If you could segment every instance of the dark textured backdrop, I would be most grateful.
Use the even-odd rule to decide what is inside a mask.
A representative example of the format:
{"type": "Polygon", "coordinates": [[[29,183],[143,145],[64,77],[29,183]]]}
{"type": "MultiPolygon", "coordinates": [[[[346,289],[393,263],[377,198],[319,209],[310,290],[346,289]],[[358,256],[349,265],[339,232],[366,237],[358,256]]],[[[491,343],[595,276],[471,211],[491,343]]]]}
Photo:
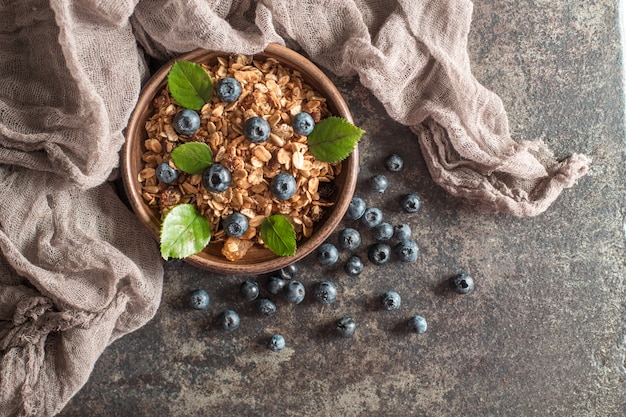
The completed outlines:
{"type": "MultiPolygon", "coordinates": [[[[67,406],[61,416],[248,416],[257,415],[330,416],[622,416],[626,414],[624,367],[624,157],[623,96],[617,4],[608,0],[585,2],[526,0],[476,1],[469,46],[474,76],[501,96],[508,110],[512,134],[517,140],[542,138],[560,158],[577,151],[593,157],[592,171],[541,216],[527,219],[477,214],[440,190],[430,179],[414,136],[404,127],[390,121],[374,98],[355,79],[336,80],[354,112],[355,122],[368,132],[361,145],[362,161],[358,193],[371,205],[381,207],[390,223],[409,222],[422,252],[417,262],[407,266],[395,261],[381,268],[369,264],[359,278],[349,278],[337,267],[321,268],[310,258],[301,263],[303,280],[308,290],[315,281],[330,277],[339,287],[338,302],[324,308],[309,299],[297,307],[278,300],[279,313],[273,318],[261,318],[239,297],[238,286],[247,277],[217,276],[177,262],[168,263],[161,309],[146,327],[112,344],[100,359],[88,384],[67,406]],[[384,173],[382,158],[391,151],[401,154],[406,162],[403,174],[389,174],[391,188],[382,196],[367,191],[366,180],[375,173],[384,173]],[[474,294],[456,297],[445,290],[445,279],[461,270],[471,273],[478,283],[474,294]],[[341,341],[328,332],[329,325],[341,315],[351,315],[360,323],[355,338],[341,341]],[[229,335],[214,329],[214,317],[225,308],[236,308],[242,316],[242,327],[229,335]],[[187,292],[200,287],[208,289],[213,302],[206,312],[190,311],[183,306],[187,292]],[[402,215],[396,199],[410,190],[423,197],[423,209],[415,215],[402,215]],[[392,288],[404,297],[400,311],[380,312],[378,296],[392,288]],[[403,324],[415,312],[428,318],[429,331],[421,336],[408,334],[403,324]],[[276,331],[286,336],[287,348],[281,353],[268,352],[264,341],[276,331]]],[[[361,254],[372,237],[362,228],[364,237],[361,254]]]]}

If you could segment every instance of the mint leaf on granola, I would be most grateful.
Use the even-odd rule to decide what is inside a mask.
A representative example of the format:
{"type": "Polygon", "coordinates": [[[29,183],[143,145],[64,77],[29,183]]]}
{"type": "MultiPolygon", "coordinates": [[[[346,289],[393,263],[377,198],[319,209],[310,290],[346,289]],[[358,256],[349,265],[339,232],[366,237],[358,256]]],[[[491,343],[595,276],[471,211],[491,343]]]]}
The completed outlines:
{"type": "Polygon", "coordinates": [[[261,225],[260,230],[261,237],[269,249],[278,256],[293,256],[296,252],[296,234],[293,226],[285,216],[279,214],[275,214],[265,219],[261,225]]]}
{"type": "Polygon", "coordinates": [[[212,164],[212,156],[213,156],[211,148],[205,142],[188,142],[177,147],[172,151],[171,156],[177,168],[188,174],[195,174],[200,173],[212,164]]]}
{"type": "Polygon", "coordinates": [[[201,109],[204,104],[211,100],[213,89],[212,81],[207,71],[200,65],[196,63],[188,61],[175,61],[168,74],[167,82],[170,93],[175,100],[182,106],[189,109],[196,110],[201,109]]]}
{"type": "Polygon", "coordinates": [[[211,236],[210,226],[208,220],[198,212],[194,206],[190,204],[179,204],[170,210],[165,216],[162,223],[160,236],[161,256],[166,260],[170,258],[185,258],[201,251],[207,246],[210,240],[211,236]]]}
{"type": "Polygon", "coordinates": [[[308,136],[308,147],[313,156],[320,161],[331,163],[339,162],[349,156],[365,131],[360,129],[341,117],[331,116],[317,123],[314,129],[308,136]]]}

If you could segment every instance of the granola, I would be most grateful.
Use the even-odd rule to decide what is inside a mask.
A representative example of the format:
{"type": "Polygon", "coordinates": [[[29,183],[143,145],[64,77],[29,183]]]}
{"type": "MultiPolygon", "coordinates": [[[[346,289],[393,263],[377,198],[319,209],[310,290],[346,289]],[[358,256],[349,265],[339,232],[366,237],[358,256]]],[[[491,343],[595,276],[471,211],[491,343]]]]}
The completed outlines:
{"type": "Polygon", "coordinates": [[[291,124],[293,116],[303,111],[309,113],[316,122],[331,115],[324,98],[303,81],[300,73],[271,58],[260,60],[241,55],[232,55],[228,57],[218,57],[216,65],[202,65],[211,77],[214,84],[221,78],[232,77],[239,81],[243,90],[238,99],[231,103],[222,102],[215,96],[200,109],[201,127],[191,136],[179,135],[172,126],[172,119],[182,107],[172,98],[166,86],[153,101],[154,113],[145,124],[148,138],[144,141],[143,168],[138,175],[144,201],[160,217],[177,204],[186,203],[194,204],[200,213],[208,219],[213,233],[212,241],[224,243],[222,252],[227,259],[234,260],[242,258],[251,246],[263,243],[258,231],[263,220],[273,214],[283,214],[293,223],[297,239],[311,236],[315,222],[321,219],[327,207],[332,206],[334,202],[319,195],[320,183],[332,183],[341,170],[341,165],[317,161],[308,150],[307,138],[294,132],[291,124]],[[213,152],[213,161],[221,163],[232,173],[232,184],[226,191],[219,193],[208,192],[202,185],[202,175],[180,173],[176,182],[168,185],[157,180],[155,168],[164,161],[175,167],[171,159],[171,152],[177,145],[193,141],[206,142],[213,152]],[[270,138],[265,142],[257,144],[248,141],[243,134],[244,120],[259,115],[267,120],[271,128],[270,138]],[[285,201],[275,198],[269,188],[272,178],[281,172],[288,172],[296,178],[297,190],[294,196],[285,201]],[[249,219],[249,228],[243,236],[237,239],[227,237],[221,227],[221,220],[234,211],[239,211],[249,219]]]}

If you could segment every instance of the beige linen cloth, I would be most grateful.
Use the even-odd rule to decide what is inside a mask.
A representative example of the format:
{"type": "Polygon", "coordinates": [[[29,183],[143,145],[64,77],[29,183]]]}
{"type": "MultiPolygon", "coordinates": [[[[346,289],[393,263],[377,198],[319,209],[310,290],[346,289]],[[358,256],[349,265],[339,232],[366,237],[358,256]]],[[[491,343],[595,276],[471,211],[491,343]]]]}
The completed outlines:
{"type": "Polygon", "coordinates": [[[125,0],[4,0],[0,2],[0,218],[0,416],[51,415],[57,414],[88,378],[96,360],[109,343],[150,321],[159,305],[163,272],[157,246],[118,198],[109,180],[115,176],[119,151],[124,142],[123,131],[146,76],[145,54],[162,60],[198,47],[250,54],[273,42],[301,48],[320,66],[341,76],[356,76],[383,103],[391,118],[412,127],[434,180],[453,195],[460,196],[482,211],[499,211],[518,216],[538,215],[588,170],[589,159],[579,154],[559,163],[541,142],[517,142],[510,137],[505,111],[499,97],[482,87],[472,75],[466,49],[473,4],[467,0],[267,0],[261,1],[239,0],[125,0]]]}

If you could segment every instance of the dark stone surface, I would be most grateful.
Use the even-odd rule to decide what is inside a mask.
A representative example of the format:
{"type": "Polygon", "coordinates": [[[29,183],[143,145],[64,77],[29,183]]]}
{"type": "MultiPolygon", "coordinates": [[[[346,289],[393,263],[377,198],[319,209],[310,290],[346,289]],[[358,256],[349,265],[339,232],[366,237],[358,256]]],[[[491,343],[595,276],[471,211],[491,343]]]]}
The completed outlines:
{"type": "MultiPolygon", "coordinates": [[[[622,416],[626,414],[624,363],[624,156],[623,97],[617,5],[610,1],[571,2],[498,0],[476,3],[469,47],[474,76],[500,95],[507,107],[512,133],[516,139],[542,139],[561,157],[577,151],[593,157],[592,171],[572,189],[566,191],[546,213],[530,219],[478,214],[445,193],[430,180],[415,137],[406,128],[388,120],[379,104],[355,80],[338,80],[359,125],[368,132],[362,143],[361,183],[358,192],[372,206],[380,206],[391,223],[409,222],[422,253],[414,265],[393,261],[379,268],[367,262],[364,273],[358,278],[345,276],[340,267],[349,254],[343,251],[338,265],[321,269],[311,257],[301,262],[301,278],[309,292],[316,281],[331,278],[339,287],[338,301],[323,307],[307,297],[301,305],[291,305],[276,296],[279,311],[274,317],[264,318],[239,296],[238,288],[243,279],[260,277],[217,276],[175,261],[167,265],[162,304],[155,318],[145,327],[113,343],[103,354],[86,386],[70,402],[60,416],[253,416],[257,415],[308,416],[622,416]],[[366,179],[384,171],[383,158],[392,151],[405,156],[405,171],[389,174],[390,186],[383,196],[366,191],[366,179]],[[462,270],[474,275],[476,292],[461,297],[446,289],[446,279],[462,270]],[[185,296],[194,289],[207,288],[213,301],[207,311],[190,311],[185,305],[185,296]],[[230,334],[215,328],[215,317],[228,307],[241,314],[241,327],[230,334]],[[359,323],[353,339],[340,339],[331,332],[334,320],[348,314],[359,323]],[[399,210],[398,198],[410,190],[423,197],[423,208],[410,216],[399,210]],[[398,311],[382,311],[378,297],[389,289],[401,293],[402,305],[398,311]],[[423,335],[409,334],[405,324],[412,314],[421,314],[428,320],[429,330],[423,335]],[[265,343],[274,332],[284,334],[288,346],[279,354],[268,350],[265,343]]],[[[365,243],[356,251],[366,259],[366,248],[372,237],[360,226],[365,243]]]]}

